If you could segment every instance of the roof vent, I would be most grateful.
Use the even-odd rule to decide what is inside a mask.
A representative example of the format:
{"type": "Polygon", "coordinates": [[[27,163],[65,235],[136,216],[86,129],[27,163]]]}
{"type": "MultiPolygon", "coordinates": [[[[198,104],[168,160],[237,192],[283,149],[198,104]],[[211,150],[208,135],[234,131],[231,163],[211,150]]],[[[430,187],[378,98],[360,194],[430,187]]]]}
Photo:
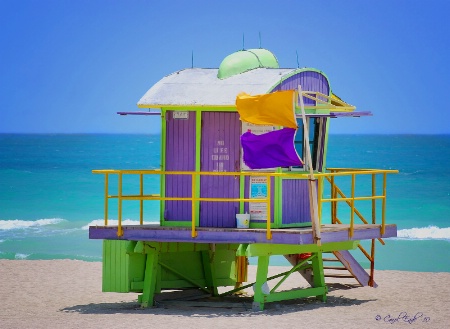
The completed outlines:
{"type": "Polygon", "coordinates": [[[220,65],[218,73],[218,78],[223,79],[252,70],[258,68],[279,68],[278,62],[274,54],[268,50],[260,48],[258,49],[254,49],[242,50],[229,55],[224,59],[220,65]]]}

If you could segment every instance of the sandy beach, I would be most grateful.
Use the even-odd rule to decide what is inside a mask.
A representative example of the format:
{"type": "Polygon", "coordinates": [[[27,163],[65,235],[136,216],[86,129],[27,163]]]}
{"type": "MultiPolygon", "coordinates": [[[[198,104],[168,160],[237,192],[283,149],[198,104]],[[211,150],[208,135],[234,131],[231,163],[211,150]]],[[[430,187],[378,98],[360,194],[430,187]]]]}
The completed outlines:
{"type": "MultiPolygon", "coordinates": [[[[137,294],[101,293],[101,263],[69,260],[12,260],[0,260],[0,328],[124,328],[128,327],[163,328],[286,328],[294,327],[317,328],[388,328],[397,327],[432,328],[447,328],[450,322],[450,273],[426,273],[391,271],[377,271],[375,279],[379,285],[377,289],[366,287],[354,287],[355,280],[343,279],[339,280],[342,284],[330,283],[327,304],[311,298],[267,304],[264,311],[252,311],[250,299],[241,297],[242,303],[232,303],[237,307],[191,306],[161,302],[159,307],[142,309],[137,302],[137,294]]],[[[301,275],[294,275],[282,285],[284,291],[298,286],[307,286],[301,275]]],[[[254,278],[256,267],[249,266],[249,279],[254,278]]],[[[283,267],[271,267],[272,274],[281,273],[283,267]]]]}

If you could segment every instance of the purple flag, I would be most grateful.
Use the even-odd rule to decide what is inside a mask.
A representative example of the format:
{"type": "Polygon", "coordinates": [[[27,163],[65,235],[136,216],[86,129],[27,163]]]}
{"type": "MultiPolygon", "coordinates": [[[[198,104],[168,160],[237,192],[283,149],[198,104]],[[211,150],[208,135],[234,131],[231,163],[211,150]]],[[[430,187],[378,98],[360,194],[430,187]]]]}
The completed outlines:
{"type": "Polygon", "coordinates": [[[259,135],[256,135],[250,132],[244,133],[241,137],[241,142],[243,150],[243,159],[245,164],[252,169],[261,169],[279,167],[298,166],[302,166],[303,164],[296,151],[294,145],[294,138],[296,130],[291,128],[282,128],[284,129],[274,131],[259,135]]]}

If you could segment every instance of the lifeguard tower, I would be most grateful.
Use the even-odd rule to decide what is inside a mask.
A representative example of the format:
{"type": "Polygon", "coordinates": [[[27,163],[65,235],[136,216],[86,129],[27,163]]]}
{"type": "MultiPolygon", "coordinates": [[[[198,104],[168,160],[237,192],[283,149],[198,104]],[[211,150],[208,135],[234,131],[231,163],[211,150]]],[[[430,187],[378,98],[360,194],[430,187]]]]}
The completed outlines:
{"type": "MultiPolygon", "coordinates": [[[[309,68],[286,69],[280,68],[276,57],[267,49],[250,49],[236,52],[226,57],[217,69],[190,68],[175,72],[163,78],[148,90],[138,103],[139,111],[118,113],[124,115],[153,115],[161,118],[161,168],[157,170],[96,170],[92,172],[105,175],[105,223],[101,226],[90,226],[89,234],[90,239],[103,239],[103,291],[124,292],[141,292],[139,301],[143,307],[154,305],[154,297],[168,289],[196,288],[212,296],[231,294],[250,286],[254,287],[253,308],[262,310],[267,302],[314,296],[326,301],[327,288],[325,281],[323,252],[332,253],[361,285],[377,286],[374,281],[375,241],[397,236],[396,225],[386,223],[386,178],[393,170],[382,170],[327,167],[328,129],[332,118],[369,116],[370,112],[360,112],[333,94],[327,75],[318,70],[309,68]],[[241,100],[255,97],[268,98],[285,94],[284,105],[273,103],[266,111],[281,117],[281,107],[290,108],[294,127],[286,128],[277,122],[253,123],[248,121],[240,107],[241,100]],[[264,162],[273,156],[265,151],[270,147],[257,148],[249,161],[250,149],[244,137],[272,140],[283,131],[288,131],[287,144],[302,162],[278,162],[278,156],[273,157],[275,162],[264,162]],[[268,290],[268,269],[270,256],[284,255],[293,266],[291,271],[277,275],[280,281],[268,290]],[[123,202],[138,201],[140,213],[140,225],[122,225],[123,202]],[[295,271],[302,274],[312,287],[279,292],[281,283],[295,271]],[[160,223],[146,223],[144,203],[160,202],[160,223]],[[256,282],[247,282],[247,257],[258,257],[256,282]],[[360,249],[370,262],[370,272],[365,271],[348,250],[360,249]],[[134,176],[139,183],[139,190],[131,194],[124,192],[123,180],[127,176],[134,176]],[[160,190],[148,191],[144,183],[151,174],[160,177],[160,190]],[[117,225],[108,225],[111,199],[117,199],[117,225]],[[370,251],[360,246],[360,240],[372,240],[370,251]],[[368,202],[369,214],[364,214],[357,206],[368,202]],[[236,220],[238,214],[249,219],[242,227],[236,220]],[[110,192],[110,179],[117,181],[117,192],[110,192]],[[224,293],[218,294],[218,287],[231,287],[224,293]],[[258,165],[261,161],[275,166],[258,165]]],[[[275,142],[276,152],[285,152],[283,144],[275,142]]],[[[263,101],[257,98],[247,113],[263,101]]]]}

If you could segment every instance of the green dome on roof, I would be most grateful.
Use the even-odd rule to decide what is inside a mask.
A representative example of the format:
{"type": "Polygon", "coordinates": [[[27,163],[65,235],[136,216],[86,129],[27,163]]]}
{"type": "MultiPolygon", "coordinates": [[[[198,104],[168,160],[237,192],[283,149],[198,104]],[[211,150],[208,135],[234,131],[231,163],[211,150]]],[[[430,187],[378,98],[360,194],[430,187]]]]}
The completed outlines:
{"type": "Polygon", "coordinates": [[[278,62],[274,54],[268,50],[260,48],[261,49],[253,49],[243,50],[239,51],[227,56],[220,65],[218,73],[218,78],[223,79],[251,70],[258,68],[279,68],[278,62]]]}

